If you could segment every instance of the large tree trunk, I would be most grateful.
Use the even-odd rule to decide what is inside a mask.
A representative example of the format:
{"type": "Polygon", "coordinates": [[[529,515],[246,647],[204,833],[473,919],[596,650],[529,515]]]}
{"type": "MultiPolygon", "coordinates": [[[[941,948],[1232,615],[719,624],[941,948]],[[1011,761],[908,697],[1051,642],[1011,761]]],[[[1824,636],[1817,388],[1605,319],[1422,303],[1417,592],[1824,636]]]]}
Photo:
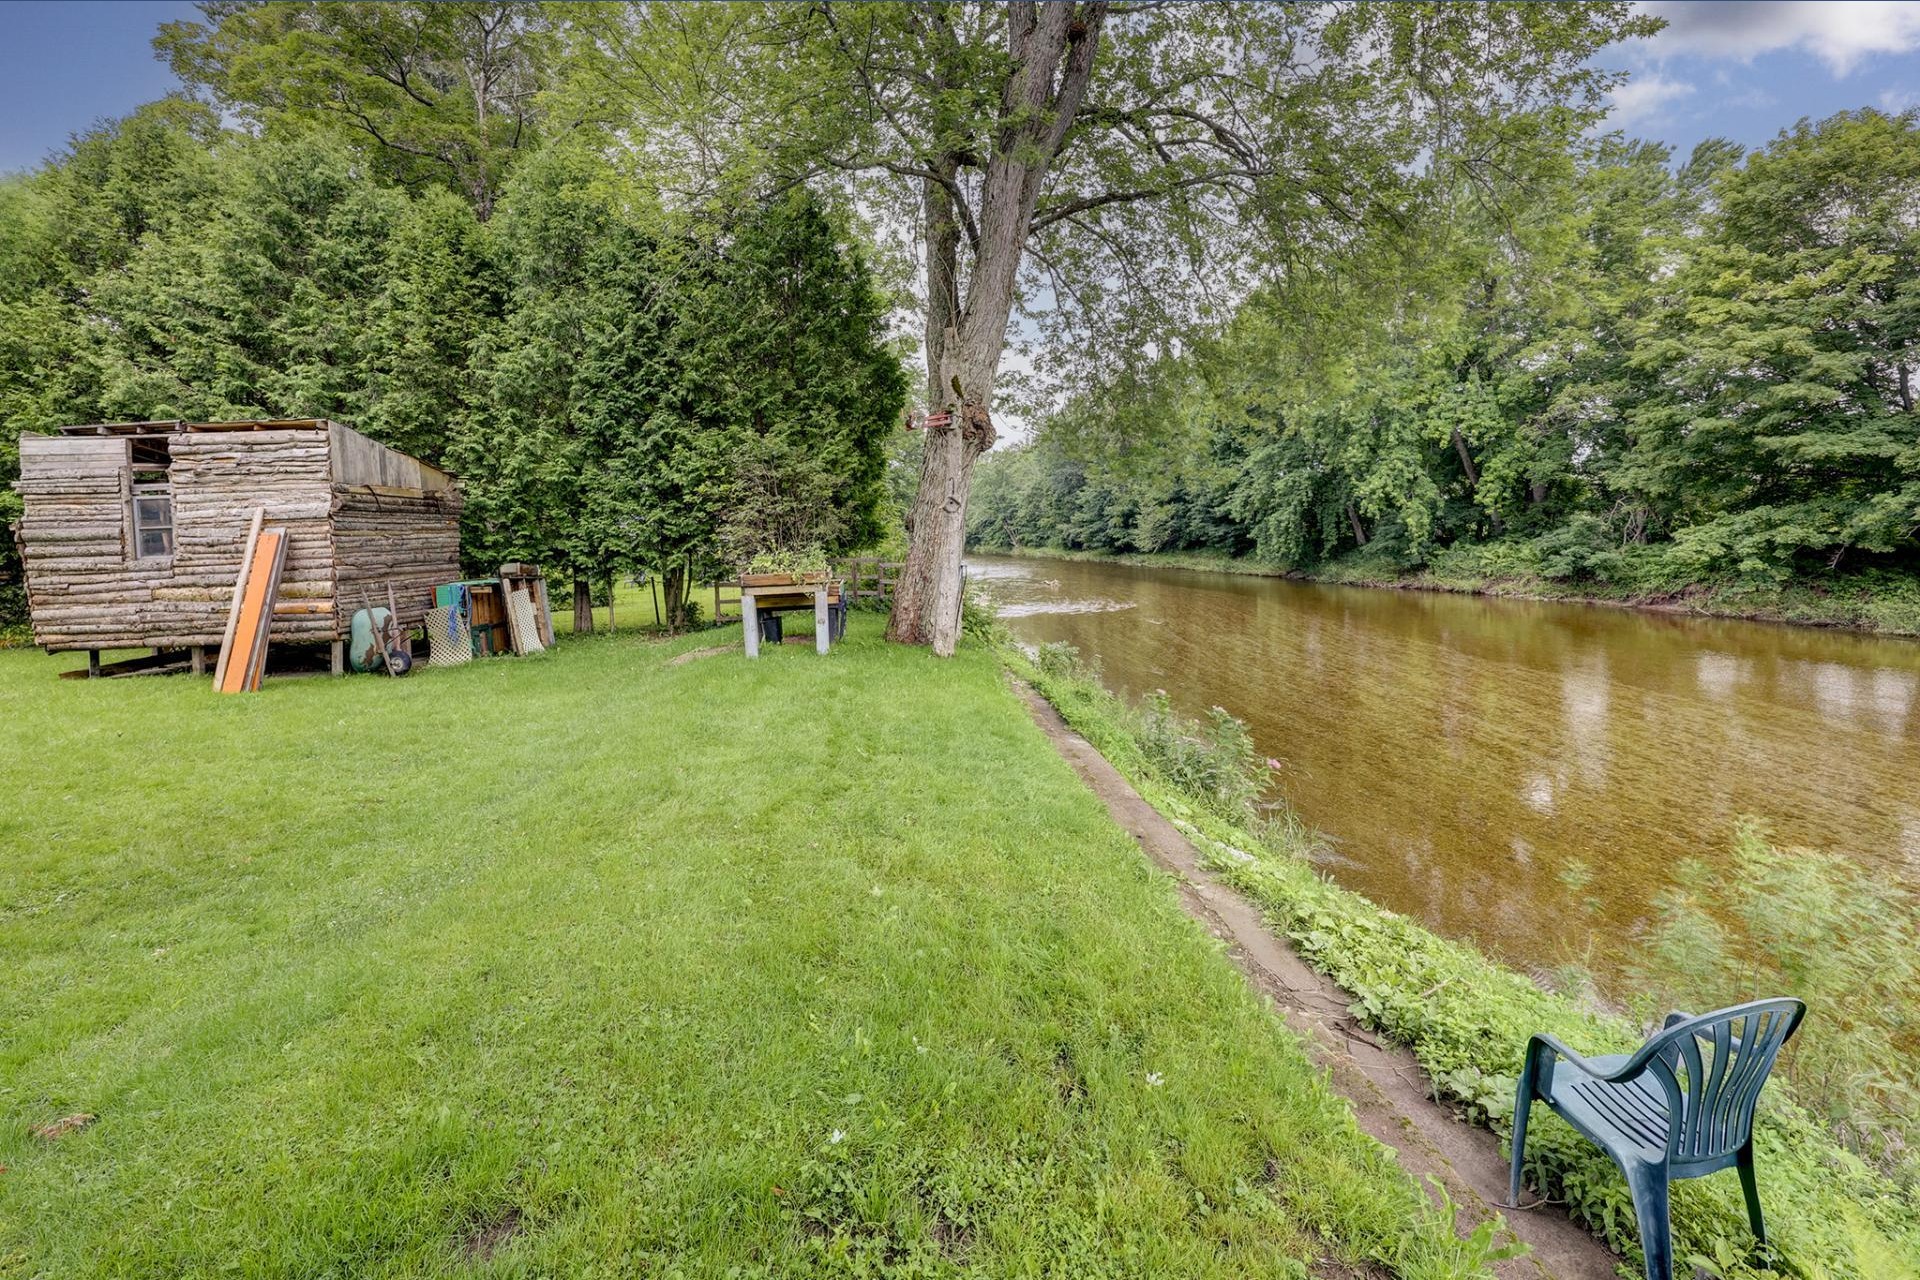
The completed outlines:
{"type": "MultiPolygon", "coordinates": [[[[927,363],[927,404],[935,407],[947,401],[943,354],[959,310],[958,278],[961,232],[949,191],[942,180],[951,180],[958,170],[957,160],[946,156],[937,167],[937,176],[923,180],[923,209],[928,303],[924,338],[927,363]]],[[[941,484],[953,465],[948,459],[930,460],[926,455],[946,447],[945,430],[930,427],[923,443],[922,469],[914,505],[905,518],[910,535],[908,555],[897,581],[886,635],[893,642],[931,644],[929,603],[934,591],[938,557],[918,532],[934,520],[941,484]]]]}
{"type": "Polygon", "coordinates": [[[592,634],[594,622],[589,581],[582,577],[575,577],[573,588],[573,629],[576,635],[587,635],[592,634]]]}
{"type": "Polygon", "coordinates": [[[922,181],[927,254],[929,408],[952,415],[947,425],[928,428],[916,501],[909,516],[910,545],[896,593],[887,635],[895,641],[931,644],[937,656],[952,656],[959,633],[966,509],[975,463],[996,439],[991,417],[994,383],[1016,290],[1018,273],[1043,179],[1083,102],[1107,5],[1099,0],[1083,5],[1014,3],[1005,8],[1012,64],[1001,92],[1000,121],[982,176],[971,266],[962,300],[959,289],[960,212],[953,203],[960,156],[943,157],[922,181]]]}

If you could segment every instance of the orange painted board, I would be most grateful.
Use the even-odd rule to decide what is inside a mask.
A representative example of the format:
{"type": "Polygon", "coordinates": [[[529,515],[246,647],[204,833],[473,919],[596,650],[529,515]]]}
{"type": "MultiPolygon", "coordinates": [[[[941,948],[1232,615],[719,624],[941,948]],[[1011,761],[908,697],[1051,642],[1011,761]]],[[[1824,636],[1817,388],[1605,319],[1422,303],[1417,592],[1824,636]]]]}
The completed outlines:
{"type": "Polygon", "coordinates": [[[254,507],[239,571],[236,576],[229,612],[218,654],[213,685],[217,691],[225,684],[225,673],[233,654],[233,638],[238,619],[249,567],[252,563],[254,548],[264,519],[264,508],[254,507]]]}
{"type": "Polygon", "coordinates": [[[270,639],[271,620],[277,605],[277,594],[286,556],[287,536],[283,531],[278,546],[271,549],[270,578],[267,587],[263,616],[259,627],[254,659],[250,669],[249,690],[256,691],[261,687],[270,639]]]}
{"type": "Polygon", "coordinates": [[[258,668],[263,665],[266,633],[277,588],[286,539],[285,529],[261,529],[254,543],[252,556],[246,568],[243,588],[236,606],[231,641],[231,654],[224,663],[218,690],[223,693],[236,693],[259,688],[258,668]]]}

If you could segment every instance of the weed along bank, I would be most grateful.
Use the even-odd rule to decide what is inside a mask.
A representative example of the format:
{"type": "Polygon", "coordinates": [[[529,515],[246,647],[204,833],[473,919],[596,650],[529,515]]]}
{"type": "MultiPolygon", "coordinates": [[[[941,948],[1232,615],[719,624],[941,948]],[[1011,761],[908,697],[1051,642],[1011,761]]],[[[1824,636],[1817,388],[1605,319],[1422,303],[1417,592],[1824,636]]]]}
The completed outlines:
{"type": "Polygon", "coordinates": [[[459,491],[450,475],[335,422],[303,419],[196,423],[174,421],[71,426],[54,435],[25,434],[20,439],[21,516],[16,528],[35,643],[50,652],[139,648],[189,651],[197,667],[222,639],[255,513],[286,533],[285,559],[268,630],[271,643],[331,643],[337,672],[353,614],[392,587],[402,626],[421,624],[435,585],[459,579],[459,491]]]}

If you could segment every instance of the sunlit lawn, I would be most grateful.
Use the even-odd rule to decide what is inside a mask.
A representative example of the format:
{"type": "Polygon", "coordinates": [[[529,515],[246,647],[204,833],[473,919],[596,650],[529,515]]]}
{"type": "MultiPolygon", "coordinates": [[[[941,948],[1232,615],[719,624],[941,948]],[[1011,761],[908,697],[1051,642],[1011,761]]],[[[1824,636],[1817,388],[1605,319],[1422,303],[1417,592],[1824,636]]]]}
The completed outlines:
{"type": "Polygon", "coordinates": [[[1382,1259],[1409,1277],[1450,1272],[1451,1239],[1418,1209],[1422,1195],[1353,1124],[1297,1048],[1029,722],[984,652],[947,662],[879,643],[877,621],[857,616],[849,642],[825,658],[789,645],[750,665],[736,651],[669,666],[670,655],[738,638],[738,628],[674,640],[564,638],[553,654],[387,678],[270,680],[258,696],[219,699],[204,678],[55,681],[77,657],[0,652],[0,1276],[68,1277],[498,1275],[1294,1275],[1315,1258],[1382,1259]],[[29,1131],[78,1112],[98,1119],[55,1141],[29,1131]]]}

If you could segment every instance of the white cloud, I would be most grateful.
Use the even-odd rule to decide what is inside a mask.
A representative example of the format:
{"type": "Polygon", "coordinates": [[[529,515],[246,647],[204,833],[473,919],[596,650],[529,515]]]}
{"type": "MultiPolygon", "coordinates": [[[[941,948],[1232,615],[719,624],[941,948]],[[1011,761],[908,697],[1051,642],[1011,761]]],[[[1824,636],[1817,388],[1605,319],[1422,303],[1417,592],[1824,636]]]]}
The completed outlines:
{"type": "Polygon", "coordinates": [[[1824,61],[1836,77],[1846,77],[1862,59],[1874,54],[1908,52],[1920,48],[1920,2],[1908,0],[1641,0],[1640,10],[1667,19],[1669,26],[1651,40],[1648,53],[1655,61],[1678,54],[1749,61],[1763,53],[1801,47],[1824,61]]]}
{"type": "Polygon", "coordinates": [[[1915,107],[1920,107],[1920,93],[1909,90],[1887,89],[1879,95],[1878,100],[1884,110],[1894,115],[1915,107]]]}
{"type": "Polygon", "coordinates": [[[1695,92],[1694,84],[1669,78],[1657,72],[1637,73],[1612,92],[1609,124],[1615,126],[1630,126],[1659,116],[1668,105],[1695,92]]]}

